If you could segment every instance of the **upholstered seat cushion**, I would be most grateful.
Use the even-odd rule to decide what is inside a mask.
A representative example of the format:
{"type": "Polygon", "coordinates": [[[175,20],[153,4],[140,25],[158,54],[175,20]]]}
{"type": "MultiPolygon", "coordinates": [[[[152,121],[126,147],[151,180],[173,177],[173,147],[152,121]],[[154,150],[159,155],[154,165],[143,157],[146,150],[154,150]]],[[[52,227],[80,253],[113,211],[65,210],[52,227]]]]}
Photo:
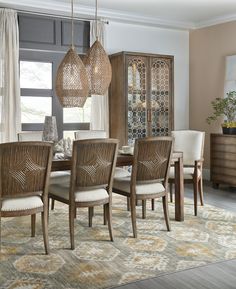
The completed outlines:
{"type": "MultiPolygon", "coordinates": [[[[165,190],[164,186],[160,183],[154,182],[150,183],[146,183],[138,184],[136,186],[136,193],[137,195],[144,194],[157,194],[165,191],[165,190]]],[[[116,189],[123,191],[127,193],[130,193],[130,187],[131,177],[129,176],[125,176],[127,177],[115,178],[114,177],[113,188],[116,189]]]]}
{"type": "Polygon", "coordinates": [[[129,176],[132,174],[127,170],[122,168],[117,168],[119,167],[115,168],[114,178],[119,178],[129,176]]]}
{"type": "Polygon", "coordinates": [[[19,211],[33,209],[38,208],[43,206],[43,203],[41,197],[37,196],[29,196],[31,197],[14,198],[10,199],[6,199],[2,201],[2,206],[1,211],[19,211]]]}
{"type": "Polygon", "coordinates": [[[64,182],[68,183],[70,179],[70,171],[54,171],[56,172],[51,172],[50,177],[50,184],[51,184],[66,183],[64,182]]]}
{"type": "MultiPolygon", "coordinates": [[[[102,188],[98,188],[100,189],[95,189],[83,191],[79,191],[75,192],[75,202],[90,202],[102,200],[108,198],[108,194],[106,190],[102,188]]],[[[50,185],[49,191],[50,195],[54,195],[60,197],[61,197],[66,200],[69,200],[69,181],[68,183],[58,184],[54,184],[50,185]]]]}
{"type": "MultiPolygon", "coordinates": [[[[184,167],[183,170],[184,179],[193,179],[194,169],[194,167],[184,167]]],[[[174,179],[175,177],[174,167],[170,167],[169,175],[169,179],[174,179]]],[[[201,175],[201,172],[198,168],[198,177],[202,176],[201,175]]]]}

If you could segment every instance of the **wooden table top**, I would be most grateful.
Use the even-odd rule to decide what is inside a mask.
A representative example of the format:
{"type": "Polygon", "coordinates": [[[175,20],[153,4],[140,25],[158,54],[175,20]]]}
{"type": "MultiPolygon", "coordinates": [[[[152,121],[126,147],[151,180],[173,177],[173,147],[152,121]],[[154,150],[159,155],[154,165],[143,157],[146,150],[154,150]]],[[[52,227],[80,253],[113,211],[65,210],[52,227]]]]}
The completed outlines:
{"type": "MultiPolygon", "coordinates": [[[[52,161],[52,171],[69,170],[71,169],[71,163],[72,163],[71,159],[56,159],[52,161]]],[[[133,155],[123,154],[118,154],[117,159],[116,166],[127,166],[132,165],[133,161],[133,155]]],[[[173,163],[179,160],[179,158],[181,158],[183,157],[183,153],[181,152],[174,152],[172,156],[172,163],[173,163]]]]}

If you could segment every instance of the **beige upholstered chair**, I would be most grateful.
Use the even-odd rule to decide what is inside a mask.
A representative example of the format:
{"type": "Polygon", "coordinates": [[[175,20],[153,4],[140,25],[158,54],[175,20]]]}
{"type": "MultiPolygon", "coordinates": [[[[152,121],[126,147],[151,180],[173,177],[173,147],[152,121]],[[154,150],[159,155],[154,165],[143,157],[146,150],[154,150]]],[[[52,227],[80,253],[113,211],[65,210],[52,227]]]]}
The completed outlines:
{"type": "Polygon", "coordinates": [[[142,200],[143,208],[147,199],[153,199],[162,197],[165,220],[168,232],[170,228],[168,210],[168,194],[167,190],[168,184],[168,177],[171,157],[172,149],[172,137],[153,137],[149,138],[139,139],[135,141],[134,154],[134,161],[131,176],[129,176],[114,178],[113,188],[113,192],[130,198],[132,224],[134,237],[137,237],[136,220],[136,200],[142,200]]]}
{"type": "Polygon", "coordinates": [[[78,130],[80,131],[75,131],[75,139],[77,140],[90,139],[103,138],[107,138],[107,136],[106,131],[102,130],[78,130]]]}
{"type": "MultiPolygon", "coordinates": [[[[197,215],[197,201],[198,197],[197,196],[199,191],[201,205],[203,205],[203,185],[202,178],[203,156],[204,146],[205,132],[190,130],[181,130],[177,131],[172,131],[172,135],[174,139],[174,151],[179,151],[183,152],[183,160],[184,170],[183,168],[184,176],[184,183],[193,183],[194,193],[194,214],[197,215]]],[[[172,200],[172,185],[174,182],[174,167],[171,167],[169,176],[170,190],[171,202],[172,200]]]]}
{"type": "Polygon", "coordinates": [[[41,131],[23,131],[25,132],[21,132],[17,134],[18,138],[18,141],[42,141],[43,132],[41,131]]]}
{"type": "Polygon", "coordinates": [[[52,146],[50,143],[36,142],[16,142],[14,143],[8,143],[0,144],[0,213],[0,217],[13,217],[31,215],[31,234],[33,238],[35,235],[35,225],[36,213],[42,212],[42,222],[45,252],[49,254],[48,233],[48,189],[52,157],[52,146]]]}
{"type": "MultiPolygon", "coordinates": [[[[98,205],[104,205],[106,217],[108,220],[108,226],[111,240],[113,240],[111,203],[112,193],[112,186],[114,170],[116,162],[118,146],[118,140],[112,139],[94,139],[92,140],[76,140],[73,144],[72,167],[70,183],[64,184],[58,184],[50,185],[49,193],[49,197],[69,205],[69,217],[70,231],[71,249],[74,249],[74,218],[76,207],[87,207],[92,208],[98,205]]],[[[93,213],[90,210],[90,215],[93,213]]]]}

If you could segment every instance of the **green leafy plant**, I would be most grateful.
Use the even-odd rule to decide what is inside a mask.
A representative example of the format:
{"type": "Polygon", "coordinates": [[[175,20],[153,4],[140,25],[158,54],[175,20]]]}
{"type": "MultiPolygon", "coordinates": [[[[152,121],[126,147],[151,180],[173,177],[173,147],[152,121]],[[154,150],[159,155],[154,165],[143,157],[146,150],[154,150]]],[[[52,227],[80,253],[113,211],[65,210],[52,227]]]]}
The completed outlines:
{"type": "Polygon", "coordinates": [[[213,110],[213,114],[206,119],[207,123],[209,124],[213,121],[215,121],[218,117],[223,116],[225,116],[226,120],[225,121],[222,125],[222,127],[236,127],[236,91],[230,91],[225,98],[217,98],[213,101],[211,102],[213,110]]]}

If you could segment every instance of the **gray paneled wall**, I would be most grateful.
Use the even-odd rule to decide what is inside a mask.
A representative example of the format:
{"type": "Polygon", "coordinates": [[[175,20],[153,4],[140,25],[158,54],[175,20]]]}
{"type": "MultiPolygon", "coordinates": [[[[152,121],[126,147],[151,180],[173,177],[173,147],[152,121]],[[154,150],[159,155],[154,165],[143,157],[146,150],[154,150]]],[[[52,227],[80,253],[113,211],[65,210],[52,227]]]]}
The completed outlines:
{"type": "MultiPolygon", "coordinates": [[[[39,50],[62,51],[67,51],[71,43],[71,21],[67,19],[62,19],[55,17],[41,16],[37,15],[19,14],[18,18],[19,20],[20,47],[21,48],[27,48],[39,50]]],[[[90,39],[90,23],[87,21],[82,21],[74,20],[74,43],[77,49],[77,52],[82,54],[86,53],[89,47],[90,39]]]]}

